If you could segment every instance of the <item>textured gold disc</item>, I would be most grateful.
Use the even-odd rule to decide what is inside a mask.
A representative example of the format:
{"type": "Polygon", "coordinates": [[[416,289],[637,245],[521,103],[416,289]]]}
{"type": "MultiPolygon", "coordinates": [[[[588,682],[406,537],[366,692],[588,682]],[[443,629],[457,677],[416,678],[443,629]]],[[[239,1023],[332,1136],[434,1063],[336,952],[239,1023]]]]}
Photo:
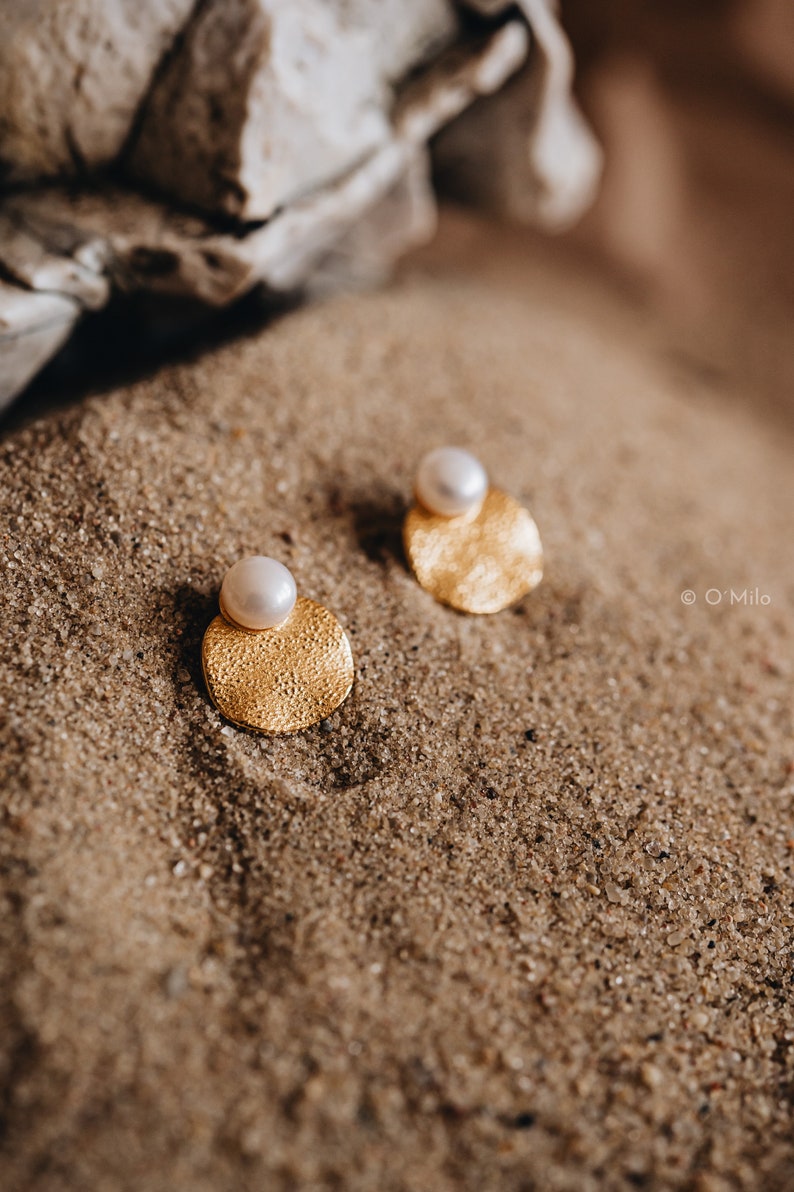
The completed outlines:
{"type": "Polygon", "coordinates": [[[497,612],[514,603],[534,588],[542,579],[543,555],[538,529],[528,510],[511,497],[496,489],[490,489],[477,514],[449,518],[433,514],[417,503],[407,514],[403,530],[404,546],[409,563],[421,586],[441,602],[461,611],[480,614],[497,612]]]}
{"type": "Polygon", "coordinates": [[[339,707],[351,690],[354,678],[354,666],[348,638],[335,616],[316,602],[299,597],[287,620],[275,628],[254,632],[236,627],[219,614],[211,623],[205,633],[202,645],[202,664],[209,695],[224,717],[240,726],[271,734],[294,733],[323,720],[339,707]]]}

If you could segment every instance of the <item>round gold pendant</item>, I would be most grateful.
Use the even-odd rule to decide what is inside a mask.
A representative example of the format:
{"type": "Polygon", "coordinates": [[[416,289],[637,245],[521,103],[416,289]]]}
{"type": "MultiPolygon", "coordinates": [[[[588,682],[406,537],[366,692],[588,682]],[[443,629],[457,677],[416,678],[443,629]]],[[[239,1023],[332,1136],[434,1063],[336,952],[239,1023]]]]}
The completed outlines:
{"type": "Polygon", "coordinates": [[[510,496],[491,487],[474,513],[450,517],[431,512],[417,502],[406,515],[403,531],[404,545],[408,561],[420,585],[441,602],[461,611],[479,614],[495,613],[515,603],[539,584],[543,573],[543,553],[538,529],[528,510],[510,496]]]}
{"type": "Polygon", "coordinates": [[[324,607],[309,599],[299,597],[284,623],[262,631],[253,631],[235,626],[222,615],[216,616],[207,629],[202,644],[202,665],[209,694],[223,716],[239,726],[270,734],[285,734],[298,732],[326,718],[339,707],[351,691],[354,678],[354,665],[349,641],[337,618],[324,607]]]}

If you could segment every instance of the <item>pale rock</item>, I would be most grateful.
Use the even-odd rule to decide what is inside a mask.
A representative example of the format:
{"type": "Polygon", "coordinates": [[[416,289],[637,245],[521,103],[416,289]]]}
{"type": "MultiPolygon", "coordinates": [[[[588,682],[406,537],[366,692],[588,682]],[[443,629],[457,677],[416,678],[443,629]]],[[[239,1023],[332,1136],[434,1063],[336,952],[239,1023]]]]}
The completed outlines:
{"type": "MultiPolygon", "coordinates": [[[[442,132],[434,148],[442,184],[458,198],[521,221],[535,223],[550,230],[563,229],[575,222],[592,202],[601,176],[602,153],[572,99],[573,57],[569,43],[548,0],[519,0],[518,7],[524,13],[533,36],[536,51],[532,63],[492,98],[478,104],[442,132]]],[[[502,0],[469,0],[469,6],[491,16],[507,7],[502,0]]]]}
{"type": "Polygon", "coordinates": [[[459,20],[457,7],[453,0],[376,0],[328,0],[328,6],[334,12],[342,27],[366,31],[370,51],[379,74],[388,83],[398,82],[408,73],[428,61],[455,38],[458,32],[459,20]]]}
{"type": "Polygon", "coordinates": [[[86,172],[114,161],[123,148],[142,98],[146,95],[158,65],[193,10],[194,0],[0,0],[0,160],[4,177],[13,181],[86,172]]]}
{"type": "MultiPolygon", "coordinates": [[[[194,9],[174,41],[184,10],[171,0],[152,17],[146,0],[134,10],[119,0],[97,9],[82,0],[57,10],[72,38],[69,51],[79,92],[109,45],[90,52],[88,30],[132,28],[118,88],[105,61],[108,126],[92,132],[97,107],[82,107],[60,81],[59,124],[45,103],[36,135],[22,135],[26,105],[15,97],[0,124],[0,144],[11,150],[18,135],[26,148],[10,166],[11,176],[104,161],[122,141],[133,150],[116,158],[115,180],[14,190],[0,199],[0,347],[6,367],[0,405],[15,395],[60,345],[83,312],[103,306],[116,293],[135,291],[223,307],[260,283],[269,291],[313,293],[340,284],[368,284],[384,278],[398,255],[431,236],[436,220],[428,148],[452,122],[475,198],[488,202],[490,189],[546,226],[571,217],[591,193],[597,155],[569,100],[571,65],[567,44],[544,0],[523,0],[526,21],[503,2],[476,4],[489,18],[476,37],[460,21],[452,0],[289,0],[207,0],[194,9]],[[125,181],[125,168],[162,189],[162,201],[138,192],[125,181]],[[142,87],[155,78],[146,104],[133,103],[132,61],[142,87]],[[517,98],[500,107],[501,90],[513,75],[517,98]],[[76,12],[86,17],[80,35],[69,24],[76,12]],[[86,141],[75,155],[77,128],[86,141]],[[152,75],[167,45],[173,50],[152,75]],[[537,50],[525,67],[533,36],[537,50]]],[[[24,35],[16,52],[1,50],[14,71],[30,52],[35,27],[18,16],[11,23],[24,35]]],[[[40,89],[49,104],[49,83],[64,67],[56,61],[41,72],[40,89]]],[[[58,26],[49,4],[36,0],[44,29],[58,26]]]]}
{"type": "Polygon", "coordinates": [[[111,288],[199,298],[212,305],[226,305],[259,282],[278,292],[308,285],[320,263],[326,276],[333,258],[347,262],[341,273],[362,278],[382,273],[405,248],[427,238],[436,223],[425,145],[443,121],[456,115],[486,89],[498,86],[521,62],[527,46],[526,30],[515,22],[468,46],[465,53],[449,51],[402,93],[394,111],[394,127],[386,144],[334,183],[300,199],[245,235],[220,232],[208,220],[120,188],[79,191],[57,187],[7,195],[0,205],[0,266],[23,285],[53,288],[75,296],[86,306],[111,288]],[[357,253],[363,256],[361,268],[356,264],[357,253]]]}
{"type": "Polygon", "coordinates": [[[388,82],[420,59],[428,46],[450,38],[456,30],[450,4],[367,5],[361,0],[211,0],[196,14],[181,48],[158,79],[147,102],[128,164],[133,174],[173,196],[211,212],[220,212],[245,221],[265,220],[281,207],[342,175],[390,139],[388,82]]]}
{"type": "Polygon", "coordinates": [[[80,306],[74,299],[58,294],[30,291],[0,280],[0,410],[4,407],[36,374],[64,343],[71,333],[80,315],[80,306]]]}
{"type": "Polygon", "coordinates": [[[382,284],[387,280],[395,262],[408,250],[431,239],[437,226],[437,208],[430,180],[429,155],[424,147],[419,147],[406,161],[404,170],[382,196],[325,249],[317,253],[306,282],[307,292],[318,295],[343,287],[350,289],[382,284]]]}
{"type": "Polygon", "coordinates": [[[81,259],[80,248],[84,247],[72,232],[65,237],[63,226],[52,228],[51,245],[35,226],[29,226],[24,210],[16,210],[10,203],[5,210],[0,209],[0,244],[2,248],[2,268],[8,280],[30,290],[54,293],[71,296],[85,309],[98,309],[105,305],[110,295],[109,280],[99,271],[105,262],[104,253],[94,258],[81,259]]]}

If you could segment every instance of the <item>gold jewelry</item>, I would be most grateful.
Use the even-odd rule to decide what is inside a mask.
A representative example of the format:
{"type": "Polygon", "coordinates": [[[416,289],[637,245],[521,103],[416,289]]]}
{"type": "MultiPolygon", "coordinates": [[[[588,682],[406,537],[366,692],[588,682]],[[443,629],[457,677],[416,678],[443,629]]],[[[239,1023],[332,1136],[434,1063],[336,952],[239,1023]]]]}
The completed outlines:
{"type": "Polygon", "coordinates": [[[485,470],[474,456],[460,448],[444,447],[430,452],[420,463],[415,486],[416,504],[408,511],[403,528],[404,545],[409,564],[421,586],[441,602],[459,610],[476,614],[495,613],[513,604],[537,586],[543,575],[543,553],[538,529],[528,510],[507,494],[489,486],[485,470]]]}
{"type": "Polygon", "coordinates": [[[298,595],[293,576],[278,560],[254,555],[235,563],[225,576],[220,595],[220,612],[206,630],[202,645],[202,664],[209,695],[224,717],[239,726],[270,734],[296,733],[326,718],[346,700],[354,682],[354,667],[349,640],[336,617],[323,606],[298,595]]]}

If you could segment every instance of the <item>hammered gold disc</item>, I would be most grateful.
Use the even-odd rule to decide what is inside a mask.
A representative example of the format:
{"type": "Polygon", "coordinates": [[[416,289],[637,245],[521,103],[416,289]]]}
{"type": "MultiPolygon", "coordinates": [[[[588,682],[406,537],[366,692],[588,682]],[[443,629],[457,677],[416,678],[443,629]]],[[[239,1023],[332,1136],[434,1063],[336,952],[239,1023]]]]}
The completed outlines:
{"type": "Polygon", "coordinates": [[[403,530],[404,546],[409,563],[419,583],[439,601],[461,611],[480,614],[495,613],[514,603],[538,585],[542,577],[543,555],[538,529],[528,510],[511,497],[496,489],[490,489],[477,514],[450,518],[433,514],[417,503],[407,514],[403,530]]]}
{"type": "Polygon", "coordinates": [[[354,668],[349,639],[334,615],[314,601],[299,597],[287,620],[275,628],[254,632],[236,627],[219,614],[211,623],[205,633],[202,645],[202,664],[209,694],[223,716],[237,725],[270,734],[296,733],[326,718],[342,704],[353,686],[354,668]]]}

